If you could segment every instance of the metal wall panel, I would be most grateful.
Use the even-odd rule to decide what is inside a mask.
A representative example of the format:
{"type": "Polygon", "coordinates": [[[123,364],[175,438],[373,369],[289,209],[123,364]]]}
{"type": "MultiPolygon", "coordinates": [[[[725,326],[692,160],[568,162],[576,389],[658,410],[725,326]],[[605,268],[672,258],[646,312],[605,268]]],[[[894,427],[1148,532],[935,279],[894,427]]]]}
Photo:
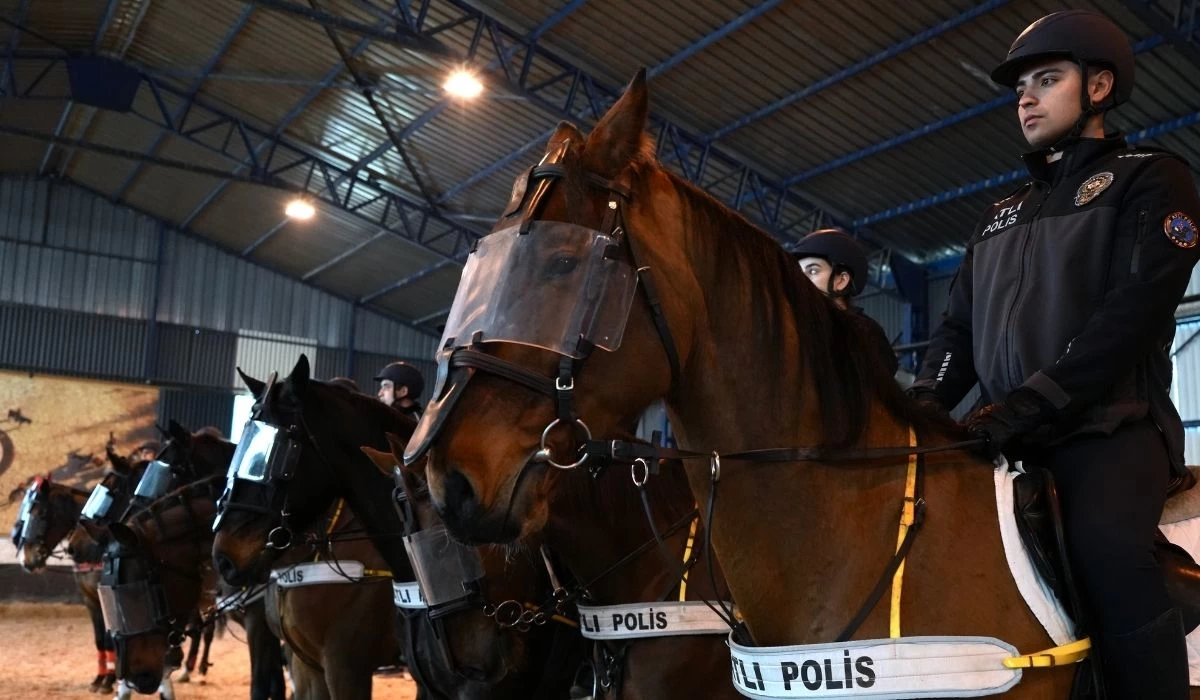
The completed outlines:
{"type": "Polygon", "coordinates": [[[236,362],[237,335],[178,325],[159,323],[157,327],[158,349],[154,381],[170,384],[180,384],[198,387],[229,387],[231,373],[236,362]]]}
{"type": "Polygon", "coordinates": [[[316,378],[323,380],[345,376],[346,370],[347,350],[322,347],[317,350],[316,360],[313,366],[313,373],[316,378]]]}
{"type": "Polygon", "coordinates": [[[143,354],[146,337],[146,324],[142,321],[19,305],[0,304],[0,366],[82,376],[121,379],[138,379],[143,371],[143,354]]]}
{"type": "Polygon", "coordinates": [[[196,431],[202,428],[211,426],[219,430],[222,435],[226,435],[232,419],[233,407],[233,393],[228,391],[214,391],[187,389],[164,388],[160,390],[158,406],[158,420],[160,425],[165,426],[169,420],[174,420],[190,431],[196,431]]]}
{"type": "Polygon", "coordinates": [[[882,326],[889,340],[895,344],[901,336],[905,323],[905,318],[908,312],[905,302],[889,294],[878,293],[860,299],[856,301],[866,314],[882,326]]]}
{"type": "MultiPolygon", "coordinates": [[[[389,355],[396,359],[418,358],[433,361],[439,339],[431,335],[427,335],[379,315],[361,311],[355,315],[356,322],[354,348],[359,351],[389,355]]],[[[344,341],[339,340],[338,345],[344,345],[344,341]]]]}
{"type": "MultiPolygon", "coordinates": [[[[238,334],[237,342],[236,365],[245,373],[255,378],[264,379],[275,371],[281,379],[289,374],[302,355],[307,356],[310,368],[310,375],[314,372],[318,358],[317,345],[314,341],[277,334],[247,331],[238,334]]],[[[228,385],[237,388],[242,387],[242,381],[231,365],[228,369],[228,385]]]]}
{"type": "Polygon", "coordinates": [[[350,304],[335,297],[234,257],[211,246],[172,232],[168,237],[158,320],[185,325],[191,325],[226,331],[250,330],[316,339],[322,345],[343,346],[347,339],[350,304]]]}
{"type": "Polygon", "coordinates": [[[2,177],[0,181],[0,238],[8,240],[31,241],[36,242],[41,240],[45,232],[46,211],[49,192],[47,185],[37,186],[30,178],[12,177],[2,177]]]}
{"type": "Polygon", "coordinates": [[[1174,369],[1174,381],[1172,387],[1172,397],[1184,421],[1200,420],[1200,319],[1178,324],[1172,350],[1174,369]]]}

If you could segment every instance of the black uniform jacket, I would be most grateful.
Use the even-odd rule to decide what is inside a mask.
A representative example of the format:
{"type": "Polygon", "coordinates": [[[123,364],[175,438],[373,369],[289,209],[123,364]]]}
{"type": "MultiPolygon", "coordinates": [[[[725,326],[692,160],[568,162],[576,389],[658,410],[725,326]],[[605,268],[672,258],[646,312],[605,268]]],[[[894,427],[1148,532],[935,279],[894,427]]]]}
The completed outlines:
{"type": "Polygon", "coordinates": [[[1047,163],[1044,150],[1024,156],[1032,180],[987,210],[971,238],[951,290],[944,321],[934,334],[915,385],[934,389],[945,406],[954,406],[978,380],[986,402],[1002,401],[1009,392],[1023,386],[1036,391],[1059,410],[1048,445],[1082,433],[1109,434],[1120,425],[1149,415],[1163,432],[1175,467],[1183,463],[1183,426],[1169,395],[1172,367],[1169,353],[1174,334],[1174,311],[1184,293],[1200,251],[1200,199],[1186,162],[1169,152],[1128,146],[1120,135],[1083,140],[1069,147],[1057,163],[1047,163]]]}

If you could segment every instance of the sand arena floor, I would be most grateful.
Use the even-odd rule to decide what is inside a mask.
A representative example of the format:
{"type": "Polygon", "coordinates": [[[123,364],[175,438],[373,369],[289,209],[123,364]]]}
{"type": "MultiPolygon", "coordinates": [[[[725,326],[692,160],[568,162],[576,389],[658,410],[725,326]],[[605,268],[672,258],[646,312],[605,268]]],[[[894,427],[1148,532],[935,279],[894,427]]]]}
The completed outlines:
{"type": "MultiPolygon", "coordinates": [[[[106,696],[89,692],[88,686],[95,672],[96,662],[90,623],[83,605],[15,603],[0,605],[0,648],[3,652],[3,661],[0,665],[0,699],[98,699],[106,696]]],[[[243,643],[243,630],[235,624],[229,627],[223,637],[214,640],[210,657],[212,665],[205,684],[190,683],[174,685],[177,700],[207,700],[249,698],[249,658],[243,643]]],[[[414,700],[416,688],[406,676],[375,676],[373,697],[379,700],[414,700]]]]}

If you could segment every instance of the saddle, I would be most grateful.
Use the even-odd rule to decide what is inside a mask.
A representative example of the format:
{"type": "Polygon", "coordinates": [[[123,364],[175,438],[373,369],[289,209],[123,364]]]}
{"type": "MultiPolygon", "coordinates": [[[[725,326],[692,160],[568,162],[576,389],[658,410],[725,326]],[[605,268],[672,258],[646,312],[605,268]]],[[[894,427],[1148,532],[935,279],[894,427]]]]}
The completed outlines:
{"type": "MultiPolygon", "coordinates": [[[[1014,506],[1017,528],[1035,568],[1051,588],[1065,610],[1069,611],[1075,623],[1077,637],[1087,633],[1086,610],[1072,575],[1066,549],[1059,501],[1053,477],[1048,470],[1039,469],[1017,476],[1014,482],[1014,506]]],[[[1156,537],[1156,555],[1163,573],[1168,593],[1177,608],[1182,612],[1186,631],[1190,632],[1200,625],[1200,567],[1184,549],[1172,543],[1159,531],[1156,537]]]]}

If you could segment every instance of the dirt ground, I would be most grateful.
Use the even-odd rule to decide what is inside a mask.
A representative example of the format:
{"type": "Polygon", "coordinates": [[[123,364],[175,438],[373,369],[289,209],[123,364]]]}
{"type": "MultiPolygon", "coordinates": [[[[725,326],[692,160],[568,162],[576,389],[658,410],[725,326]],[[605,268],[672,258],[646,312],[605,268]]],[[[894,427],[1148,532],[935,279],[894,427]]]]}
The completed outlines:
{"type": "MultiPolygon", "coordinates": [[[[0,604],[0,648],[3,652],[3,662],[0,666],[0,699],[33,698],[96,700],[99,696],[88,691],[88,685],[95,673],[96,659],[90,624],[85,608],[80,605],[50,604],[0,604]]],[[[213,665],[203,686],[196,683],[174,684],[177,700],[249,698],[249,660],[241,628],[235,624],[229,627],[223,637],[214,640],[210,660],[213,665]]],[[[414,700],[416,686],[405,676],[375,676],[373,697],[379,700],[414,700]]]]}

